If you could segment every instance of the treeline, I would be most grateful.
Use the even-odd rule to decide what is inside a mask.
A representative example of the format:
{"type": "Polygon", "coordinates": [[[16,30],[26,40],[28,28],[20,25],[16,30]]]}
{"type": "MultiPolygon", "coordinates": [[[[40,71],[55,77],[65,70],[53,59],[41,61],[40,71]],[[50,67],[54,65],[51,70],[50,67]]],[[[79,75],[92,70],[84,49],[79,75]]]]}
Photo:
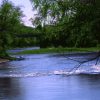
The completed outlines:
{"type": "Polygon", "coordinates": [[[95,47],[99,46],[100,48],[100,0],[53,0],[55,1],[47,0],[41,0],[41,3],[40,0],[32,0],[30,1],[35,4],[33,6],[38,12],[38,13],[35,20],[33,20],[33,23],[36,22],[38,26],[41,25],[43,25],[42,31],[43,35],[40,43],[41,47],[47,47],[52,46],[56,47],[60,46],[65,47],[95,47]],[[38,20],[38,24],[37,22],[38,20]]]}
{"type": "Polygon", "coordinates": [[[100,0],[30,0],[33,5],[34,10],[37,10],[37,12],[36,16],[33,17],[36,17],[30,20],[35,28],[25,26],[22,21],[22,19],[24,16],[22,11],[20,7],[14,6],[15,5],[11,2],[7,0],[2,0],[2,4],[0,6],[0,56],[5,56],[7,55],[6,50],[7,48],[14,47],[36,46],[45,47],[60,47],[58,46],[65,47],[100,47],[100,0]]]}

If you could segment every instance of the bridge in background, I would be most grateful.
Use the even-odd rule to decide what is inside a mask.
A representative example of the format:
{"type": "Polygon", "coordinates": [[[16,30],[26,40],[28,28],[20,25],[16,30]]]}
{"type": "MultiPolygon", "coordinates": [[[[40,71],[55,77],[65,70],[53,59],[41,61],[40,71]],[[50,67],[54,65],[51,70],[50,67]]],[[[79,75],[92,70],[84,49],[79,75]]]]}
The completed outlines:
{"type": "Polygon", "coordinates": [[[40,34],[15,34],[15,37],[22,38],[41,38],[39,37],[43,34],[38,33],[40,34]]]}

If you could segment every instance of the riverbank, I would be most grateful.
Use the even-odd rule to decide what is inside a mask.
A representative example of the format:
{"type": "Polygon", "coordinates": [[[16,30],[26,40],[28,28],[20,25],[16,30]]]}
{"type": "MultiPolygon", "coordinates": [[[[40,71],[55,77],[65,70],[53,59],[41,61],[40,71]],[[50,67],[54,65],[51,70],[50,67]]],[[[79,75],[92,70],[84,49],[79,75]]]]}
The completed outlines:
{"type": "Polygon", "coordinates": [[[0,58],[0,64],[3,63],[10,61],[8,59],[4,59],[0,58]]]}
{"type": "Polygon", "coordinates": [[[60,53],[73,52],[96,52],[100,50],[100,48],[40,48],[42,49],[32,50],[26,50],[16,53],[17,54],[38,54],[51,53],[60,53]]]}
{"type": "Polygon", "coordinates": [[[0,64],[3,63],[10,61],[17,60],[22,60],[22,58],[18,58],[9,56],[5,57],[0,57],[0,64]]]}

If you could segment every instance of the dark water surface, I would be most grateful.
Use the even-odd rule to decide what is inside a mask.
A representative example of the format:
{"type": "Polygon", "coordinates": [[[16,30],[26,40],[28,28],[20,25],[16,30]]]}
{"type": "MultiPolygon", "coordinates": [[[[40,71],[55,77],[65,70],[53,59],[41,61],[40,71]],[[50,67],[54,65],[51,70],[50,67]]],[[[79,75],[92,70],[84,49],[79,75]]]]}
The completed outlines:
{"type": "Polygon", "coordinates": [[[68,75],[68,71],[76,65],[78,64],[77,62],[67,59],[65,55],[57,54],[36,54],[32,55],[22,55],[25,59],[21,61],[13,61],[1,64],[0,65],[0,100],[100,100],[100,66],[94,66],[94,61],[87,63],[81,66],[81,68],[77,70],[74,74],[70,75],[68,75]],[[95,72],[97,74],[91,74],[91,72],[95,72]]]}

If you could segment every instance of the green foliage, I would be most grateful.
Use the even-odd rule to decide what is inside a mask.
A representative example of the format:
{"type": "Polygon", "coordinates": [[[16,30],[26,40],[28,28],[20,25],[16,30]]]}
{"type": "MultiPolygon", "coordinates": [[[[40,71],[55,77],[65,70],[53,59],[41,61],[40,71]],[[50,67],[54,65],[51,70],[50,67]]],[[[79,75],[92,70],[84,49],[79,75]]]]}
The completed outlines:
{"type": "Polygon", "coordinates": [[[99,47],[100,43],[100,0],[29,0],[32,2],[34,11],[35,10],[37,10],[37,12],[36,16],[33,16],[36,18],[31,18],[30,20],[32,23],[34,27],[34,28],[23,25],[22,22],[21,18],[23,17],[23,14],[20,8],[13,5],[12,2],[11,2],[7,0],[3,0],[1,5],[0,6],[0,56],[7,56],[6,49],[6,48],[11,47],[17,47],[34,46],[38,45],[43,48],[46,47],[75,47],[73,48],[82,47],[99,47]]]}
{"type": "Polygon", "coordinates": [[[14,40],[12,44],[11,43],[11,47],[15,47],[13,48],[18,47],[26,47],[39,45],[39,38],[41,34],[40,35],[40,31],[34,28],[26,26],[22,24],[22,25],[19,26],[14,35],[14,40]]]}
{"type": "Polygon", "coordinates": [[[19,7],[15,7],[12,3],[7,0],[3,0],[1,5],[0,6],[0,49],[1,47],[0,51],[0,55],[4,55],[4,53],[6,57],[6,48],[12,43],[13,39],[13,37],[12,37],[14,32],[15,32],[16,27],[21,23],[21,17],[23,16],[22,13],[22,12],[19,7]]]}
{"type": "Polygon", "coordinates": [[[71,47],[91,47],[96,46],[100,44],[100,7],[100,0],[79,0],[31,0],[31,1],[33,4],[34,9],[36,9],[38,13],[36,15],[41,17],[41,24],[44,24],[42,34],[43,32],[43,34],[40,45],[43,47],[53,46],[58,47],[56,46],[71,47]]]}
{"type": "Polygon", "coordinates": [[[60,53],[73,52],[88,52],[99,51],[100,50],[100,46],[99,48],[65,48],[59,47],[57,48],[43,48],[35,50],[27,50],[20,52],[16,53],[19,54],[37,54],[50,53],[60,53]]]}

